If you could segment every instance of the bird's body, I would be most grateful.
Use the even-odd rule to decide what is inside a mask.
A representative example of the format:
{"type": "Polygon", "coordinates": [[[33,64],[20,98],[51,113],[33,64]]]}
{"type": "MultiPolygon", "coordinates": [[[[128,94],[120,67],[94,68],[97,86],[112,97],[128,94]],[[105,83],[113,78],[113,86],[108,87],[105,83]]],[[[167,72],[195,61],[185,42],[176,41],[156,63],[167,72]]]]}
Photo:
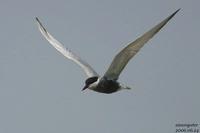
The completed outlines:
{"type": "Polygon", "coordinates": [[[89,78],[88,78],[86,81],[86,87],[92,90],[96,90],[94,91],[102,93],[107,93],[107,94],[115,92],[121,89],[122,88],[118,82],[114,80],[109,80],[105,78],[98,78],[97,81],[93,82],[92,84],[88,84],[90,86],[87,86],[87,81],[88,80],[92,79],[90,78],[95,78],[93,77],[89,78]]]}
{"type": "Polygon", "coordinates": [[[42,24],[39,20],[40,19],[36,18],[39,28],[39,29],[44,37],[48,40],[50,44],[66,57],[71,60],[78,64],[85,72],[88,78],[85,82],[85,86],[82,90],[88,89],[93,90],[97,92],[104,93],[108,94],[116,92],[123,89],[130,89],[130,87],[125,86],[118,82],[118,79],[120,74],[127,64],[132,57],[143,47],[145,43],[149,40],[167,23],[180,9],[179,9],[162,21],[143,35],[127,46],[118,53],[113,60],[111,64],[106,72],[102,77],[100,76],[95,71],[89,64],[84,61],[78,56],[68,49],[58,41],[44,28],[42,24]]]}

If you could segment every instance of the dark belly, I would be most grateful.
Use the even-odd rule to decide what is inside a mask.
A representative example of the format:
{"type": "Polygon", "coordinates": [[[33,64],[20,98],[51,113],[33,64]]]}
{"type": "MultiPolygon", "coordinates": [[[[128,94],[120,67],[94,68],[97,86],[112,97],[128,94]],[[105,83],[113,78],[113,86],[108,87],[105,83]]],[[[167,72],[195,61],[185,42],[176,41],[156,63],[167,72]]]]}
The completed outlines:
{"type": "Polygon", "coordinates": [[[102,80],[95,89],[94,91],[96,91],[102,93],[107,93],[108,94],[118,91],[120,87],[119,88],[119,83],[115,82],[117,81],[107,80],[102,80]]]}

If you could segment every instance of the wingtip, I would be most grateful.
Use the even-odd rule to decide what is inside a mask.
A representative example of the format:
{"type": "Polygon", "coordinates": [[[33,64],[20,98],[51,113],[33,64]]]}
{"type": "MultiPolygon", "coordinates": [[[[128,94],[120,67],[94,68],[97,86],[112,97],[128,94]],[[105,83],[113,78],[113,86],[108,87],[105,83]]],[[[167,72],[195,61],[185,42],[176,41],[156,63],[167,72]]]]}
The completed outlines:
{"type": "Polygon", "coordinates": [[[169,20],[175,16],[180,10],[182,8],[180,8],[177,10],[168,17],[167,20],[169,20]]]}
{"type": "Polygon", "coordinates": [[[174,12],[171,16],[172,17],[176,14],[182,9],[180,8],[174,12]]]}
{"type": "Polygon", "coordinates": [[[35,17],[37,23],[40,31],[48,35],[48,32],[47,31],[42,24],[38,17],[35,17]]]}
{"type": "Polygon", "coordinates": [[[35,17],[36,21],[39,21],[38,17],[35,17]]]}
{"type": "Polygon", "coordinates": [[[178,9],[174,12],[174,15],[182,9],[180,8],[178,9]]]}
{"type": "Polygon", "coordinates": [[[35,17],[35,19],[40,25],[41,23],[38,17],[35,17]]]}

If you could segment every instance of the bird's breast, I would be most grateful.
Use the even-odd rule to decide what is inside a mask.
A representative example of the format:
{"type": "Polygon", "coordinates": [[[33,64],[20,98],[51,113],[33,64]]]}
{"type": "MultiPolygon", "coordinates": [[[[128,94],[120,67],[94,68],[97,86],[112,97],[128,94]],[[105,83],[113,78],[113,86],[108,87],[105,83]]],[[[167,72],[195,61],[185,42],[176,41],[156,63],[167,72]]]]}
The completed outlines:
{"type": "Polygon", "coordinates": [[[116,81],[103,79],[103,80],[100,81],[94,90],[95,91],[102,93],[107,93],[108,94],[118,91],[120,88],[118,81],[117,83],[116,81]]]}

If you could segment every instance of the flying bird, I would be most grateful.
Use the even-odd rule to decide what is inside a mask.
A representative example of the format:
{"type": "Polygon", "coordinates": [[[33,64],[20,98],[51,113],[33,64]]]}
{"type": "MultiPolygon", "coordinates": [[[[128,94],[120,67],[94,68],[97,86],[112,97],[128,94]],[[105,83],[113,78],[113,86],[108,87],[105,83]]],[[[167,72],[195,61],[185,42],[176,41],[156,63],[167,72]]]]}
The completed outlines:
{"type": "Polygon", "coordinates": [[[82,90],[89,89],[97,92],[104,93],[108,94],[116,92],[120,90],[126,89],[130,89],[130,87],[124,85],[117,81],[122,71],[125,67],[129,61],[144,45],[148,41],[173,17],[180,9],[178,9],[172,14],[144,34],[131,43],[129,44],[116,55],[113,60],[111,64],[103,76],[100,76],[88,63],[83,60],[76,54],[67,48],[57,40],[45,29],[40,20],[36,17],[36,19],[39,29],[42,34],[52,46],[56,49],[67,58],[73,61],[81,67],[84,71],[87,76],[87,78],[85,81],[85,85],[82,90]]]}

